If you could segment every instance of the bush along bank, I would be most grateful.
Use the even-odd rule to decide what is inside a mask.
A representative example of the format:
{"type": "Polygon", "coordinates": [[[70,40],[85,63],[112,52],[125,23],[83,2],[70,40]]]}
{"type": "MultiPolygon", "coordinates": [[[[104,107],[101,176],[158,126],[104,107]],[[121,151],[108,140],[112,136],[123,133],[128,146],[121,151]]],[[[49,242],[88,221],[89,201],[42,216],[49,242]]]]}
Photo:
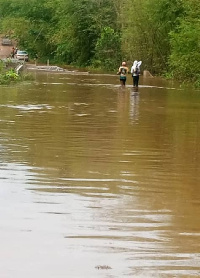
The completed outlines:
{"type": "Polygon", "coordinates": [[[7,60],[1,60],[0,63],[0,85],[7,85],[13,82],[17,82],[27,80],[33,80],[33,76],[32,75],[28,73],[24,73],[23,71],[16,71],[16,68],[17,64],[12,62],[10,59],[5,59],[7,60]]]}

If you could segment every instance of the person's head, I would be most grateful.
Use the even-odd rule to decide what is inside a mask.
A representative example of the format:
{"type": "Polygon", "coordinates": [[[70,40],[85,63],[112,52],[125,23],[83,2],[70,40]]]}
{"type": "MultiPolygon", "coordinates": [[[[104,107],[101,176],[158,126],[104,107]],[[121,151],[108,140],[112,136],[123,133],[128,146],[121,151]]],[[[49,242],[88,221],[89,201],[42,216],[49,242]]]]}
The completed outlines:
{"type": "Polygon", "coordinates": [[[126,62],[122,62],[122,66],[126,66],[126,62]]]}

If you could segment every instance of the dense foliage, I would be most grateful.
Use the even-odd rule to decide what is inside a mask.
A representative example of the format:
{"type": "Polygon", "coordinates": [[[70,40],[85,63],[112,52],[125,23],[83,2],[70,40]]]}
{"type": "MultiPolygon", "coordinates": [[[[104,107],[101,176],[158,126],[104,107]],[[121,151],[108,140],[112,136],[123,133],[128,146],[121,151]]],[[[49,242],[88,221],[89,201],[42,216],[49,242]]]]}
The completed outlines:
{"type": "Polygon", "coordinates": [[[200,84],[200,53],[199,49],[200,27],[199,21],[200,17],[200,0],[125,0],[28,0],[0,0],[0,32],[16,39],[20,48],[25,48],[33,59],[36,53],[41,61],[46,61],[48,58],[52,63],[69,64],[81,66],[87,66],[109,70],[113,70],[118,68],[120,62],[124,59],[130,63],[137,58],[143,60],[143,69],[147,69],[154,74],[161,74],[165,73],[181,80],[193,80],[196,84],[200,84]]]}

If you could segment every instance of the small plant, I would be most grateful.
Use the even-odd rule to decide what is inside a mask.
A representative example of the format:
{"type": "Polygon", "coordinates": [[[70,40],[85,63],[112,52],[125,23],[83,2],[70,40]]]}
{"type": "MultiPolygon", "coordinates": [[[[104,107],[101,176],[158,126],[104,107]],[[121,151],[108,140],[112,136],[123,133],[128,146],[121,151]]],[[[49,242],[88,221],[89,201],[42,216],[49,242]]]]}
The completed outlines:
{"type": "Polygon", "coordinates": [[[0,74],[0,85],[6,85],[10,83],[10,82],[6,77],[5,79],[5,74],[0,74]]]}
{"type": "Polygon", "coordinates": [[[12,69],[10,70],[5,72],[2,70],[0,74],[0,84],[4,85],[7,84],[8,84],[13,81],[17,81],[21,79],[20,78],[18,74],[12,69]]]}
{"type": "Polygon", "coordinates": [[[8,71],[8,73],[7,71],[5,75],[8,80],[9,78],[12,82],[12,80],[15,81],[19,80],[19,75],[12,69],[8,71]]]}

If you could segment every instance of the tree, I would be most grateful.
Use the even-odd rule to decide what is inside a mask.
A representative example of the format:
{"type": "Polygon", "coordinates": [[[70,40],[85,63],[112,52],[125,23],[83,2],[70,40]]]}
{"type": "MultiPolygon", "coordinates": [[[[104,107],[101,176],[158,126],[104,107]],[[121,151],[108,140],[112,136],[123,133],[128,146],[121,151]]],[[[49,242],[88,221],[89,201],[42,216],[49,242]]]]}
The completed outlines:
{"type": "Polygon", "coordinates": [[[84,66],[90,65],[94,60],[96,46],[97,42],[101,36],[102,30],[106,27],[116,30],[117,29],[116,16],[116,12],[113,8],[113,0],[70,0],[68,1],[63,1],[59,8],[57,12],[56,16],[58,20],[57,29],[52,38],[52,39],[57,46],[56,52],[55,54],[58,60],[63,60],[68,63],[71,63],[79,65],[84,66]]]}
{"type": "Polygon", "coordinates": [[[116,69],[121,61],[121,43],[119,34],[109,27],[104,27],[101,34],[100,38],[97,41],[95,49],[95,57],[93,63],[96,67],[99,67],[108,70],[116,69]]]}
{"type": "Polygon", "coordinates": [[[177,17],[183,12],[182,0],[169,1],[171,0],[144,0],[140,1],[134,0],[128,0],[123,3],[121,20],[122,36],[122,50],[124,50],[124,56],[126,56],[128,60],[143,60],[143,66],[154,73],[160,73],[167,69],[167,64],[170,53],[170,40],[169,35],[170,31],[174,29],[178,23],[177,17]]]}
{"type": "Polygon", "coordinates": [[[180,26],[174,30],[170,33],[171,53],[169,59],[169,63],[172,73],[174,77],[180,80],[189,80],[198,83],[200,86],[200,66],[199,68],[200,62],[200,27],[199,23],[200,13],[200,2],[197,0],[192,0],[190,1],[186,0],[184,3],[185,12],[185,16],[180,18],[180,26]]]}

